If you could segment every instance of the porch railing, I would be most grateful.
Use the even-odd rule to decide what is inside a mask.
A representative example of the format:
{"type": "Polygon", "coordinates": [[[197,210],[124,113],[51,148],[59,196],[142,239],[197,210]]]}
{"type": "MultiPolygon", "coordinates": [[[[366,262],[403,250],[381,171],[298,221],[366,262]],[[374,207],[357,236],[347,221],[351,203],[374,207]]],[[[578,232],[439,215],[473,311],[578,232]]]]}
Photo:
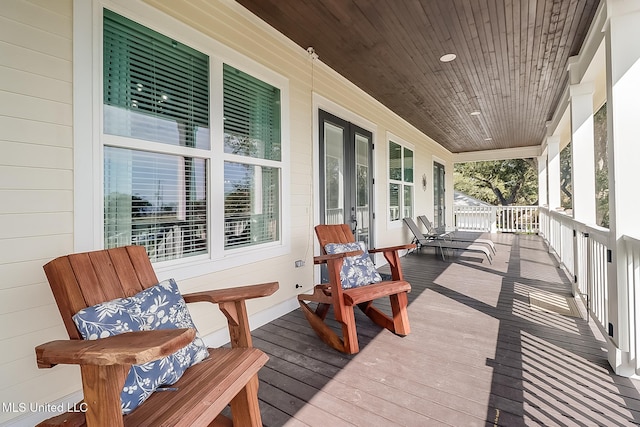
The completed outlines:
{"type": "Polygon", "coordinates": [[[628,236],[623,236],[624,258],[626,269],[626,280],[628,293],[629,330],[629,359],[635,362],[635,375],[640,374],[640,329],[639,325],[640,321],[640,313],[637,312],[640,310],[640,239],[635,238],[628,236]]]}
{"type": "Polygon", "coordinates": [[[612,238],[609,230],[598,226],[583,224],[562,213],[540,208],[540,235],[547,241],[550,250],[556,254],[562,266],[573,279],[575,294],[581,297],[604,337],[611,334],[612,323],[620,322],[616,344],[620,350],[629,352],[629,360],[636,375],[640,373],[640,239],[628,236],[622,236],[618,249],[618,259],[626,268],[625,277],[618,277],[617,284],[626,284],[624,289],[617,289],[618,294],[627,294],[626,298],[619,298],[618,301],[625,301],[626,307],[619,307],[617,311],[627,314],[612,319],[609,310],[610,299],[609,280],[610,269],[616,269],[611,246],[612,238]]]}
{"type": "Polygon", "coordinates": [[[538,206],[454,206],[455,227],[461,230],[472,231],[495,232],[514,232],[537,233],[539,228],[538,206]]]}
{"type": "Polygon", "coordinates": [[[608,284],[609,230],[601,227],[587,225],[577,221],[565,214],[541,208],[540,213],[541,221],[540,234],[547,242],[551,251],[555,252],[562,266],[573,279],[575,285],[574,292],[580,296],[603,332],[607,333],[609,320],[608,305],[608,284]]]}

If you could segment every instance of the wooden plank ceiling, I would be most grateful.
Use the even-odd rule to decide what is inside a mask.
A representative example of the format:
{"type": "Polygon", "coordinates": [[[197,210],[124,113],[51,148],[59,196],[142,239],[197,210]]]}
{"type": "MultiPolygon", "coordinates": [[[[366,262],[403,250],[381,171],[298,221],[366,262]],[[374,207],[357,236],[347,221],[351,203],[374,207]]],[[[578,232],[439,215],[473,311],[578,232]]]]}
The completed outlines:
{"type": "Polygon", "coordinates": [[[578,54],[600,0],[236,0],[242,5],[303,48],[313,47],[321,60],[453,153],[540,145],[545,135],[545,123],[550,120],[568,81],[567,68],[568,57],[578,54]],[[443,63],[438,58],[449,52],[458,56],[453,62],[443,63]]]}

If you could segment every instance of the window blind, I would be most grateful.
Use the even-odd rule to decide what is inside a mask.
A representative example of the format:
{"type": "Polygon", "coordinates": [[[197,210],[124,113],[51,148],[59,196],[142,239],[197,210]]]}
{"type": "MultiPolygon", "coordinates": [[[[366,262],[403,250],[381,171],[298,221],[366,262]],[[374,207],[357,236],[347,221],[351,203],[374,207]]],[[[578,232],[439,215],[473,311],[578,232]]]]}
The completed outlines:
{"type": "Polygon", "coordinates": [[[279,237],[280,209],[280,168],[265,165],[264,160],[281,162],[281,129],[280,90],[267,83],[225,64],[223,70],[224,153],[247,157],[245,162],[225,161],[224,166],[225,190],[224,212],[225,224],[225,248],[233,248],[277,241],[279,237]]]}
{"type": "Polygon", "coordinates": [[[206,164],[204,159],[189,158],[165,154],[153,153],[105,146],[104,173],[105,208],[104,212],[105,234],[105,247],[109,248],[132,244],[145,246],[152,261],[159,261],[205,253],[207,249],[206,164]]]}
{"type": "Polygon", "coordinates": [[[223,70],[224,104],[224,126],[225,152],[228,153],[263,159],[281,161],[281,135],[280,90],[235,68],[225,64],[223,70]]]}
{"type": "Polygon", "coordinates": [[[404,170],[403,171],[403,181],[409,183],[413,183],[413,151],[405,147],[404,146],[403,151],[404,156],[403,161],[404,170]]]}
{"type": "Polygon", "coordinates": [[[120,142],[124,145],[131,144],[131,138],[159,142],[156,152],[145,152],[126,148],[104,147],[104,235],[106,248],[132,244],[145,246],[152,261],[159,261],[208,253],[207,206],[207,159],[165,153],[166,144],[205,149],[210,148],[209,127],[209,61],[206,55],[119,15],[105,9],[103,19],[103,76],[104,133],[124,137],[120,142]]]}
{"type": "Polygon", "coordinates": [[[402,180],[402,147],[398,144],[390,140],[389,145],[389,179],[398,181],[402,180]]]}
{"type": "Polygon", "coordinates": [[[190,147],[209,148],[209,59],[206,55],[126,18],[105,9],[103,23],[104,126],[105,133],[190,147]]]}
{"type": "Polygon", "coordinates": [[[279,239],[279,202],[280,174],[278,168],[232,162],[225,162],[224,168],[225,184],[225,248],[255,245],[275,241],[279,239]]]}

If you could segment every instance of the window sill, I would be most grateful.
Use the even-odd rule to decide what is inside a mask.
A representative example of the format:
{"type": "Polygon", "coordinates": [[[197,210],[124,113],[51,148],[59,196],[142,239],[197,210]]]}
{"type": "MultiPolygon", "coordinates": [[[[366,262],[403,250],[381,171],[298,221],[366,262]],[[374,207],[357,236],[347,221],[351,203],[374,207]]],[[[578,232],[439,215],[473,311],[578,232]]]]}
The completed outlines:
{"type": "Polygon", "coordinates": [[[251,248],[246,248],[242,251],[236,250],[226,254],[219,258],[210,258],[207,256],[194,257],[193,259],[182,259],[160,262],[154,264],[155,270],[160,280],[168,278],[173,278],[177,280],[186,279],[208,274],[214,273],[218,271],[250,265],[250,264],[286,255],[290,253],[290,249],[289,245],[283,244],[275,244],[273,245],[263,246],[259,249],[251,248]]]}

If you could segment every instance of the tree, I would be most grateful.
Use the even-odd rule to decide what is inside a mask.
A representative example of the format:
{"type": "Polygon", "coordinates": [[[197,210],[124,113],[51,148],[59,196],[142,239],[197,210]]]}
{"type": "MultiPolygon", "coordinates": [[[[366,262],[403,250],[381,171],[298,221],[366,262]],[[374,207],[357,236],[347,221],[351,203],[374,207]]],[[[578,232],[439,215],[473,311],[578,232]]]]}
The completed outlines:
{"type": "Polygon", "coordinates": [[[538,203],[537,199],[538,195],[537,168],[534,159],[513,159],[497,161],[487,161],[454,164],[454,189],[494,205],[534,205],[538,203]]]}
{"type": "Polygon", "coordinates": [[[597,224],[603,227],[609,228],[609,193],[608,170],[608,158],[607,147],[608,143],[607,136],[607,116],[606,103],[594,114],[595,159],[596,201],[596,216],[597,224]]]}
{"type": "Polygon", "coordinates": [[[573,204],[572,197],[572,153],[571,142],[560,152],[560,173],[561,207],[565,209],[572,209],[573,204]]]}

